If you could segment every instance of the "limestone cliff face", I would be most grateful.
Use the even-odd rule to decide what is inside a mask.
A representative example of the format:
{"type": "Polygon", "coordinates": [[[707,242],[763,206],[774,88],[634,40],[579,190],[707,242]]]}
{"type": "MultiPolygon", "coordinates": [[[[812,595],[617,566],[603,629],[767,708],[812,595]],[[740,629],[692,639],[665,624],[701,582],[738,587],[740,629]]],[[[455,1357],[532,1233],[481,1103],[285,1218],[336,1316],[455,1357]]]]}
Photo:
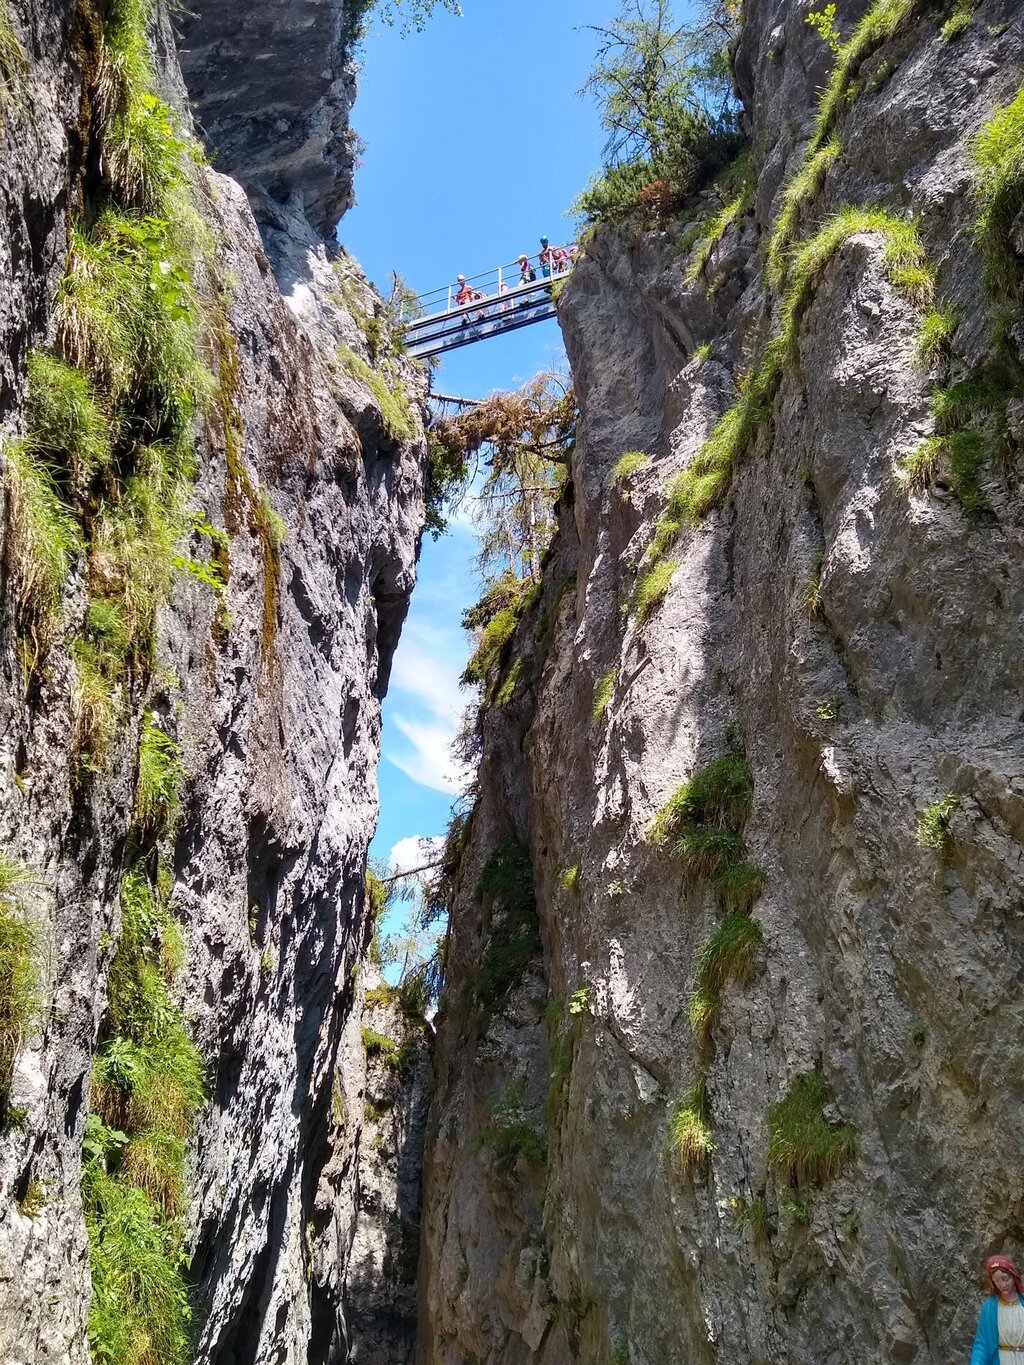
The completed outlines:
{"type": "MultiPolygon", "coordinates": [[[[908,5],[888,40],[867,47],[832,129],[843,145],[793,225],[799,242],[853,203],[917,221],[939,304],[958,310],[947,353],[920,358],[922,309],[888,270],[886,218],[843,232],[808,270],[781,369],[730,470],[728,492],[699,522],[664,530],[667,588],[642,616],[636,593],[671,481],[695,459],[714,424],[765,374],[765,343],[784,328],[786,286],[765,284],[765,251],[811,132],[831,58],[797,7],[779,0],[748,0],[736,63],[756,172],[753,196],[693,280],[674,233],[595,236],[559,308],[583,419],[571,487],[540,600],[522,621],[501,666],[524,662],[511,701],[483,707],[480,782],[453,913],[428,1151],[419,1358],[426,1365],[512,1365],[927,1361],[966,1357],[980,1295],[979,1264],[988,1251],[1024,1243],[1020,1204],[1006,1178],[1020,1163],[1021,1084],[1011,1058],[1024,1021],[1020,996],[1024,754],[1019,695],[1021,658],[1020,311],[1000,352],[991,339],[1001,301],[983,285],[971,138],[1019,90],[1024,52],[1018,5],[982,2],[966,25],[942,37],[942,8],[908,5]],[[908,486],[895,472],[936,428],[936,390],[995,373],[1003,386],[1006,447],[972,488],[942,459],[908,486]],[[696,795],[661,845],[651,829],[670,796],[723,755],[749,767],[753,795],[712,834],[743,850],[731,882],[717,875],[696,795]],[[722,952],[726,920],[752,948],[740,971],[722,952]],[[629,449],[652,457],[613,487],[612,466],[629,449]],[[833,1157],[829,1170],[810,1159],[815,1141],[833,1157]]],[[[837,6],[846,39],[867,7],[837,6]]]]}
{"type": "MultiPolygon", "coordinates": [[[[123,922],[118,894],[134,814],[142,708],[154,708],[179,751],[185,779],[166,893],[186,939],[185,966],[174,988],[208,1073],[208,1097],[190,1142],[185,1252],[191,1257],[196,1362],[306,1362],[349,1359],[345,1279],[361,1201],[358,1136],[338,1119],[339,1068],[358,1035],[359,966],[371,934],[363,890],[366,845],[376,824],[380,705],[411,589],[423,516],[425,452],[418,403],[425,383],[417,370],[394,362],[412,401],[409,430],[395,436],[357,363],[339,364],[337,352],[372,359],[358,319],[377,305],[354,263],[316,248],[309,223],[325,232],[348,200],[351,171],[344,122],[351,90],[343,6],[307,6],[317,21],[306,27],[301,5],[274,7],[321,42],[321,92],[298,92],[305,131],[282,131],[280,111],[248,132],[267,167],[268,194],[279,193],[285,164],[304,186],[303,221],[284,300],[243,188],[220,173],[199,170],[194,191],[212,236],[197,283],[210,327],[204,355],[216,394],[199,429],[192,505],[199,524],[226,531],[223,591],[181,572],[158,618],[156,678],[132,686],[108,758],[84,784],[73,753],[79,683],[72,648],[86,609],[85,561],[75,559],[61,599],[59,631],[26,690],[11,586],[5,571],[0,620],[0,808],[5,856],[32,871],[24,908],[34,927],[38,1001],[14,1063],[0,1147],[0,1358],[12,1365],[86,1365],[90,1284],[80,1185],[92,1062],[123,922]],[[333,147],[314,176],[309,166],[322,124],[333,147]]],[[[107,7],[67,0],[7,5],[26,60],[16,98],[3,97],[0,160],[0,422],[5,443],[25,430],[26,363],[31,349],[51,344],[72,219],[98,170],[90,135],[98,31],[107,7]]],[[[271,23],[229,24],[206,4],[188,34],[210,85],[234,92],[237,66],[268,71],[291,59],[293,33],[271,23]]],[[[183,106],[173,35],[159,7],[149,37],[163,96],[183,106]]],[[[348,1060],[346,1088],[360,1105],[363,1073],[348,1060]]],[[[182,554],[204,558],[201,532],[182,554]]],[[[386,1334],[363,1302],[366,1330],[386,1334]]],[[[379,1245],[387,1250],[399,1232],[384,1227],[379,1245]]],[[[373,1255],[364,1234],[357,1269],[373,1255]]]]}

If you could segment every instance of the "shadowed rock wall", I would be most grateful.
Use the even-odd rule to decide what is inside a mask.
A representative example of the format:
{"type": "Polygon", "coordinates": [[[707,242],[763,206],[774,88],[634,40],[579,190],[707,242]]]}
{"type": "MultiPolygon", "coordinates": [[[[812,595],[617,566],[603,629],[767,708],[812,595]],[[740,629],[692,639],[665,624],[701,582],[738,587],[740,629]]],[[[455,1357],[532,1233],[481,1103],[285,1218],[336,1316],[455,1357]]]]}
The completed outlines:
{"type": "MultiPolygon", "coordinates": [[[[326,233],[349,199],[351,170],[344,123],[352,90],[342,8],[294,5],[210,33],[201,69],[211,86],[234,91],[239,67],[261,71],[260,106],[276,79],[330,69],[307,90],[292,92],[299,131],[282,128],[282,107],[248,131],[247,166],[262,158],[270,194],[301,183],[301,226],[285,303],[243,188],[215,171],[197,171],[196,200],[212,234],[198,273],[214,399],[199,429],[193,508],[206,525],[226,529],[230,571],[223,595],[182,572],[158,620],[158,674],[150,690],[133,689],[108,760],[84,785],[72,751],[79,681],[71,649],[86,609],[86,564],[74,561],[47,661],[26,690],[11,586],[5,573],[0,602],[0,819],[6,856],[34,869],[27,904],[38,947],[38,1008],[15,1062],[8,1124],[0,1142],[0,1357],[14,1365],[86,1365],[90,1286],[79,1182],[92,1061],[122,924],[118,893],[134,811],[142,706],[157,704],[186,771],[181,813],[173,842],[170,903],[188,944],[177,991],[209,1075],[209,1096],[190,1143],[186,1243],[195,1289],[195,1361],[221,1365],[345,1360],[354,1341],[344,1318],[347,1264],[361,1205],[357,1126],[347,1131],[333,1108],[345,1021],[358,1032],[358,968],[372,932],[362,893],[366,847],[375,825],[381,701],[412,586],[424,511],[423,375],[401,360],[394,371],[411,395],[410,435],[396,440],[368,386],[336,359],[339,345],[370,359],[362,324],[377,304],[354,264],[342,256],[337,271],[314,240],[309,220],[326,233]],[[324,49],[294,68],[294,34],[286,19],[324,49]],[[287,528],[280,546],[254,509],[262,496],[287,528]]],[[[27,60],[22,97],[4,102],[0,163],[0,419],[4,444],[22,430],[29,349],[51,343],[70,226],[96,168],[87,102],[104,8],[62,0],[9,5],[27,60]]],[[[151,39],[164,95],[183,106],[183,91],[167,17],[157,11],[151,39]]],[[[355,1103],[364,1079],[350,1065],[347,1084],[355,1103]]],[[[387,1336],[362,1304],[365,1333],[387,1336]]],[[[359,1267],[372,1258],[372,1234],[363,1233],[359,1267]]],[[[200,538],[182,552],[206,558],[200,538]]]]}
{"type": "MultiPolygon", "coordinates": [[[[974,1331],[984,1254],[1024,1245],[1024,1211],[1006,1176],[1020,1163],[1023,1092],[1011,1056],[1021,1029],[1024,779],[1021,709],[1020,327],[1000,351],[992,340],[1001,303],[983,284],[971,142],[980,125],[1018,92],[1024,55],[1019,6],[994,0],[947,38],[943,7],[908,6],[891,39],[870,50],[834,128],[843,149],[796,221],[800,241],[852,203],[917,221],[940,305],[958,310],[948,354],[922,359],[917,346],[925,306],[893,283],[882,231],[852,231],[811,270],[776,390],[730,474],[727,496],[696,525],[667,532],[667,588],[642,621],[635,594],[672,479],[688,466],[781,325],[782,289],[765,285],[764,249],[809,136],[832,59],[796,5],[748,0],[736,64],[757,176],[752,199],[691,281],[678,227],[650,233],[597,232],[558,306],[583,418],[567,501],[539,603],[524,617],[499,669],[524,664],[509,704],[484,703],[479,784],[452,921],[428,1151],[419,1358],[426,1365],[850,1362],[965,1358],[974,1331]],[[750,767],[753,803],[740,821],[748,901],[715,882],[716,863],[652,841],[651,824],[670,796],[712,759],[742,750],[750,767]],[[935,390],[994,373],[1011,387],[1002,454],[982,467],[978,502],[942,460],[910,488],[896,472],[935,428],[935,390]],[[536,900],[538,952],[494,990],[495,953],[529,941],[483,871],[511,836],[526,847],[536,900]],[[770,1141],[803,1077],[816,1096],[808,1123],[827,1148],[847,1142],[832,1171],[796,1170],[770,1141]],[[701,967],[728,914],[750,911],[758,947],[744,970],[701,967]],[[919,841],[921,812],[949,794],[957,797],[939,848],[919,841]],[[618,456],[638,448],[652,458],[615,488],[609,477],[618,456]],[[691,999],[703,980],[705,1013],[691,1022],[691,999]]],[[[837,6],[845,39],[867,6],[837,6]]]]}

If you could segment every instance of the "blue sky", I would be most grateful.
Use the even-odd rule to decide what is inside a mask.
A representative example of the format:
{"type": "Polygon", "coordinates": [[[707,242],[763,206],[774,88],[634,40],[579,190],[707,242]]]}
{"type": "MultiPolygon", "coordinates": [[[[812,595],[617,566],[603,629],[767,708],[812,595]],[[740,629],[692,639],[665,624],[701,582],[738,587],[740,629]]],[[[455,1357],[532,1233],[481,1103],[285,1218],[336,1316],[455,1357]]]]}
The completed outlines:
{"type": "MultiPolygon", "coordinates": [[[[565,212],[599,166],[603,137],[592,101],[575,96],[590,68],[597,38],[584,27],[611,19],[619,0],[464,0],[464,18],[438,12],[421,34],[400,35],[398,29],[372,23],[365,44],[353,124],[367,145],[356,180],[357,205],[340,223],[338,236],[382,290],[392,269],[420,292],[537,251],[540,234],[567,241],[574,229],[565,212]]],[[[440,542],[425,540],[411,612],[397,652],[384,718],[380,824],[371,852],[385,859],[400,841],[443,834],[456,786],[447,751],[462,709],[471,698],[456,685],[469,650],[460,622],[462,610],[480,597],[473,530],[464,516],[440,542]]],[[[558,323],[549,322],[452,353],[434,376],[435,391],[477,397],[524,382],[542,369],[565,366],[558,323]]]]}

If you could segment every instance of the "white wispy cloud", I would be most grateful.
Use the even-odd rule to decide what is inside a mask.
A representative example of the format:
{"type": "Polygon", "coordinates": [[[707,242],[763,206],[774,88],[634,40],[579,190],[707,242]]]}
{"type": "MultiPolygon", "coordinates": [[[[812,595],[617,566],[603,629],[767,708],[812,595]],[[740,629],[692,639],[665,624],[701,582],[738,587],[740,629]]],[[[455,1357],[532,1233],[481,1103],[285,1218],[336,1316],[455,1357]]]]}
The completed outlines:
{"type": "Polygon", "coordinates": [[[399,840],[392,848],[388,856],[388,864],[392,875],[398,875],[431,862],[440,856],[445,841],[443,836],[426,837],[418,836],[411,836],[399,840]]]}
{"type": "Polygon", "coordinates": [[[391,762],[415,782],[441,792],[457,796],[465,789],[469,774],[456,763],[451,754],[451,745],[458,727],[456,723],[419,722],[396,715],[391,718],[408,743],[397,751],[390,751],[387,756],[391,762]]]}
{"type": "Polygon", "coordinates": [[[432,627],[426,620],[410,621],[396,653],[392,675],[389,723],[385,731],[385,758],[418,784],[454,796],[465,789],[469,774],[452,757],[450,751],[469,697],[458,685],[467,651],[467,640],[460,628],[432,627]]]}

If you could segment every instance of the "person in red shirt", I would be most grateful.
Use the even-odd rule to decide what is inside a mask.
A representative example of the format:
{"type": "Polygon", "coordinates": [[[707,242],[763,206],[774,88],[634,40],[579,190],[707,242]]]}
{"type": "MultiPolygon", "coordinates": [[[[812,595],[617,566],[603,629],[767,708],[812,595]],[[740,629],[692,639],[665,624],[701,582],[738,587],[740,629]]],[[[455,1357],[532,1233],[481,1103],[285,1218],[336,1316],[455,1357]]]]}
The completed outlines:
{"type": "Polygon", "coordinates": [[[456,280],[460,287],[455,297],[455,301],[457,305],[462,305],[480,300],[486,297],[480,292],[471,287],[467,282],[465,276],[459,275],[456,280]]]}

